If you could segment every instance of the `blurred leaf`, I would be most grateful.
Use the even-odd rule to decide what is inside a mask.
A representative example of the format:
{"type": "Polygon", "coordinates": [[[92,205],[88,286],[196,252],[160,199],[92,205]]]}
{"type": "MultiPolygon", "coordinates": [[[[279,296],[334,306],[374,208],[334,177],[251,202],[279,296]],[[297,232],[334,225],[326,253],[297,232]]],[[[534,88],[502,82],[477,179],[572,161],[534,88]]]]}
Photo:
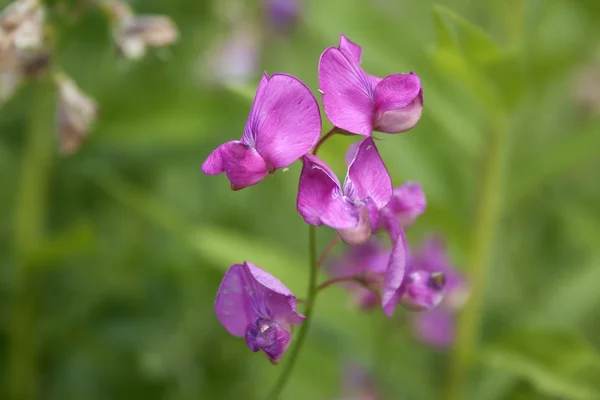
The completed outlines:
{"type": "Polygon", "coordinates": [[[512,170],[520,173],[513,173],[514,180],[511,185],[511,192],[508,197],[506,208],[510,209],[521,200],[536,191],[545,183],[556,176],[573,170],[595,160],[600,160],[600,154],[598,150],[600,146],[600,127],[598,122],[587,125],[582,131],[570,133],[546,148],[537,151],[536,155],[527,152],[525,159],[515,161],[512,170]]]}
{"type": "Polygon", "coordinates": [[[440,50],[445,51],[452,49],[459,50],[467,60],[477,66],[481,66],[497,60],[502,54],[500,46],[491,39],[485,31],[469,22],[453,11],[437,3],[433,8],[434,19],[436,31],[436,36],[440,50]]]}
{"type": "Polygon", "coordinates": [[[494,367],[505,370],[521,378],[528,380],[540,391],[551,395],[564,396],[570,399],[596,399],[600,397],[600,381],[597,374],[600,373],[600,359],[592,346],[577,334],[571,331],[554,331],[538,329],[540,330],[528,330],[512,333],[493,343],[484,351],[483,360],[494,367]]]}
{"type": "Polygon", "coordinates": [[[86,221],[82,221],[73,224],[64,231],[59,233],[44,240],[38,249],[32,252],[28,257],[28,261],[33,266],[48,266],[61,261],[67,258],[83,254],[91,250],[95,239],[95,232],[92,225],[86,221]]]}

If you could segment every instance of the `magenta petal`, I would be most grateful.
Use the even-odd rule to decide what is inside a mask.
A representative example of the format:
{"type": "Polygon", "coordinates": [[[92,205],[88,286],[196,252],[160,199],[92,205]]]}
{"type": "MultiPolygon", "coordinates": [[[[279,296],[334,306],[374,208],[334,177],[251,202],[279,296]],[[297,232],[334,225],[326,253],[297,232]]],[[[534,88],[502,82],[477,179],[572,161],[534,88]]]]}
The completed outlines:
{"type": "Polygon", "coordinates": [[[394,244],[385,275],[383,289],[381,295],[382,307],[384,311],[388,316],[392,315],[396,305],[401,295],[401,287],[405,277],[407,254],[407,246],[404,232],[401,230],[394,244]]]}
{"type": "Polygon", "coordinates": [[[378,209],[383,208],[390,200],[392,196],[392,181],[371,137],[363,139],[359,146],[355,156],[348,169],[348,175],[345,184],[345,193],[349,193],[346,189],[351,186],[355,194],[351,198],[356,195],[358,199],[365,199],[370,198],[376,205],[378,209]]]}
{"type": "Polygon", "coordinates": [[[340,37],[340,41],[338,47],[339,50],[349,59],[353,60],[355,63],[360,64],[361,62],[361,56],[362,50],[360,46],[350,40],[342,34],[340,37]]]}
{"type": "Polygon", "coordinates": [[[202,166],[202,172],[213,175],[224,172],[231,183],[233,189],[238,190],[256,184],[268,175],[269,171],[265,161],[258,152],[246,144],[239,141],[230,141],[220,146],[212,152],[202,166]]]}
{"type": "Polygon", "coordinates": [[[350,145],[347,150],[344,157],[345,164],[348,166],[351,164],[362,141],[358,141],[360,142],[355,142],[350,145]]]}
{"type": "Polygon", "coordinates": [[[383,78],[368,74],[367,73],[367,77],[372,87],[375,88],[383,79],[383,78]]]}
{"type": "Polygon", "coordinates": [[[319,85],[322,95],[324,111],[331,122],[337,127],[352,133],[368,136],[372,134],[372,123],[374,107],[373,98],[373,89],[366,75],[356,61],[348,58],[339,49],[331,47],[325,50],[319,61],[319,85]]]}
{"type": "Polygon", "coordinates": [[[345,201],[341,194],[340,185],[338,179],[325,162],[311,154],[306,154],[303,159],[303,167],[300,178],[297,201],[297,210],[306,222],[312,225],[318,226],[326,224],[334,228],[346,228],[355,226],[358,222],[358,213],[351,204],[345,201]]]}
{"type": "Polygon", "coordinates": [[[400,133],[408,130],[415,126],[421,117],[423,106],[423,96],[422,89],[419,77],[415,74],[411,72],[410,74],[399,74],[391,75],[382,80],[375,88],[375,115],[374,130],[386,133],[400,133]]]}
{"type": "Polygon", "coordinates": [[[318,104],[311,92],[300,80],[293,76],[285,74],[274,74],[269,78],[263,77],[256,96],[244,133],[243,141],[256,149],[271,168],[281,168],[289,165],[307,153],[318,141],[321,131],[321,118],[318,104]]]}
{"type": "Polygon", "coordinates": [[[253,322],[253,314],[251,309],[250,300],[244,289],[245,285],[244,280],[244,266],[239,264],[233,264],[227,271],[218,290],[214,308],[218,319],[229,333],[235,336],[241,337],[245,336],[247,326],[253,322]]]}

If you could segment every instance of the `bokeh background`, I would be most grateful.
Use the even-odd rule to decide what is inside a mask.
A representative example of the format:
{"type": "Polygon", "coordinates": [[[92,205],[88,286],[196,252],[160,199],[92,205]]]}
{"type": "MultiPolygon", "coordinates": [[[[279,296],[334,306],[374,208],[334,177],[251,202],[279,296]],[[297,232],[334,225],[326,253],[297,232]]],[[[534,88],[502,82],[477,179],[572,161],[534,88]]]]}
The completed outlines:
{"type": "MultiPolygon", "coordinates": [[[[300,0],[296,21],[271,20],[265,3],[228,0],[138,0],[130,4],[139,13],[171,16],[181,32],[177,43],[134,62],[118,57],[105,13],[74,1],[47,1],[55,42],[53,61],[99,104],[101,113],[78,153],[68,157],[59,155],[55,124],[55,94],[43,78],[24,82],[0,109],[0,399],[263,399],[281,370],[247,349],[242,339],[229,336],[211,309],[219,283],[228,265],[248,259],[272,273],[303,298],[308,277],[306,227],[294,208],[300,163],[252,187],[233,193],[224,177],[203,176],[200,163],[220,143],[240,137],[261,72],[289,72],[303,80],[317,94],[317,63],[323,49],[337,44],[341,32],[363,47],[363,68],[376,75],[414,71],[423,79],[425,105],[423,117],[415,129],[400,135],[379,135],[379,148],[396,185],[408,179],[421,181],[428,199],[428,209],[407,234],[412,245],[417,245],[428,232],[444,235],[454,264],[477,277],[472,300],[481,325],[474,330],[479,339],[466,346],[471,367],[468,383],[453,399],[600,399],[600,184],[600,2],[593,0],[440,0],[437,6],[430,0],[300,0]]],[[[347,366],[358,365],[371,376],[381,399],[445,399],[455,352],[433,350],[413,336],[404,309],[388,320],[380,310],[363,314],[352,307],[348,293],[334,287],[318,298],[311,332],[281,399],[334,399],[342,396],[347,366]]],[[[344,151],[354,138],[335,137],[322,148],[321,155],[342,175],[344,151]]],[[[318,230],[319,247],[324,247],[334,233],[322,227],[318,230]]]]}

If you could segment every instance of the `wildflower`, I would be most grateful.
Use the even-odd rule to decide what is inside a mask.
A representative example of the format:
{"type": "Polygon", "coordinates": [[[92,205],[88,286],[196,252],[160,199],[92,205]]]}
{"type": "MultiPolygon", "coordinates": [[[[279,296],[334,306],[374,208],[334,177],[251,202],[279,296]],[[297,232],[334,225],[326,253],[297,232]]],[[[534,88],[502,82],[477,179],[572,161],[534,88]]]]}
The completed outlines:
{"type": "Polygon", "coordinates": [[[65,155],[70,155],[77,151],[83,140],[89,133],[91,125],[98,116],[98,107],[94,100],[82,93],[74,81],[65,76],[57,76],[58,92],[57,133],[59,140],[61,153],[65,155]]]}
{"type": "Polygon", "coordinates": [[[308,154],[303,159],[304,164],[300,179],[297,201],[297,210],[306,222],[312,225],[320,226],[324,224],[338,230],[339,237],[346,243],[353,246],[364,244],[378,225],[379,212],[389,201],[392,195],[392,186],[389,174],[371,138],[365,138],[360,144],[348,168],[347,175],[342,186],[336,176],[326,164],[314,155],[308,154]]]}
{"type": "Polygon", "coordinates": [[[388,230],[392,229],[393,222],[389,219],[397,219],[402,226],[407,227],[413,224],[416,218],[424,212],[426,207],[426,199],[420,183],[413,181],[407,181],[402,185],[393,189],[393,193],[390,202],[381,211],[380,218],[384,227],[388,230]]]}
{"type": "Polygon", "coordinates": [[[399,299],[396,295],[402,286],[404,279],[407,254],[406,242],[402,234],[391,249],[382,245],[377,238],[373,237],[363,245],[349,248],[345,255],[341,258],[332,262],[328,270],[333,278],[356,277],[369,287],[367,288],[351,281],[345,285],[353,292],[355,303],[363,310],[369,310],[379,303],[386,314],[390,315],[399,299]]]}
{"type": "Polygon", "coordinates": [[[274,74],[269,78],[265,72],[258,87],[242,138],[238,141],[230,141],[220,146],[210,154],[202,166],[202,171],[206,174],[213,175],[225,173],[234,191],[256,184],[277,169],[286,167],[301,157],[313,147],[319,139],[321,128],[321,121],[318,104],[310,91],[299,79],[287,74],[274,74]]]}
{"type": "MultiPolygon", "coordinates": [[[[381,288],[391,255],[391,249],[385,247],[377,237],[372,236],[366,243],[360,246],[349,247],[342,257],[332,260],[325,269],[332,278],[359,277],[364,283],[369,285],[373,288],[381,288]]],[[[365,311],[376,307],[380,302],[379,296],[374,291],[367,288],[356,282],[348,282],[343,285],[349,289],[353,296],[354,302],[356,306],[365,311]]]]}
{"type": "Polygon", "coordinates": [[[344,396],[338,400],[376,400],[381,398],[376,383],[370,373],[361,366],[353,363],[347,365],[344,369],[342,376],[342,392],[344,396]]]}
{"type": "Polygon", "coordinates": [[[265,0],[265,6],[269,20],[277,32],[286,32],[297,23],[300,12],[300,4],[301,0],[265,0]]]}
{"type": "Polygon", "coordinates": [[[390,75],[382,79],[365,73],[360,66],[362,48],[341,34],[338,48],[332,47],[325,50],[319,61],[319,84],[323,99],[323,104],[326,115],[335,126],[348,132],[367,136],[371,136],[373,130],[388,133],[400,133],[413,128],[421,117],[423,105],[423,93],[419,77],[415,73],[390,75]]]}
{"type": "Polygon", "coordinates": [[[170,45],[177,41],[179,36],[178,30],[175,24],[169,17],[161,15],[136,15],[130,7],[125,3],[119,0],[105,0],[104,3],[114,21],[113,35],[118,48],[121,55],[127,59],[136,60],[142,58],[145,54],[148,47],[165,47],[170,45]]]}
{"type": "Polygon", "coordinates": [[[419,252],[412,259],[412,268],[422,271],[441,271],[445,276],[445,295],[438,307],[434,310],[416,314],[413,318],[413,328],[418,337],[423,341],[435,347],[442,348],[447,348],[453,343],[455,332],[455,312],[463,306],[468,297],[468,287],[466,279],[449,261],[443,242],[439,237],[431,236],[424,241],[419,252]]]}
{"type": "Polygon", "coordinates": [[[238,337],[244,337],[247,345],[254,352],[262,350],[272,363],[277,364],[290,344],[292,326],[301,324],[305,317],[296,312],[296,299],[292,292],[277,279],[252,263],[246,261],[242,264],[234,264],[227,271],[218,290],[214,308],[218,319],[229,333],[238,337]]]}

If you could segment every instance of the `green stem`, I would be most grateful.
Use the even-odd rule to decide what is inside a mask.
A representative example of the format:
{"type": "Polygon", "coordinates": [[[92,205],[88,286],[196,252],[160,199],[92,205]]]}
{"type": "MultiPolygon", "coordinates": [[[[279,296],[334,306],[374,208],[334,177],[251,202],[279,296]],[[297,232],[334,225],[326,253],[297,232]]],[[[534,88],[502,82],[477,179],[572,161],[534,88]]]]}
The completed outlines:
{"type": "Polygon", "coordinates": [[[492,133],[484,163],[484,172],[481,192],[476,214],[472,240],[468,261],[472,291],[471,296],[460,316],[457,331],[456,345],[450,363],[450,373],[445,394],[445,398],[449,400],[462,400],[468,398],[468,385],[470,369],[479,336],[480,317],[483,305],[488,266],[493,248],[494,237],[498,227],[502,206],[504,155],[506,148],[506,132],[501,121],[496,124],[497,129],[492,133]]]}
{"type": "Polygon", "coordinates": [[[267,398],[271,400],[278,399],[291,374],[307,335],[312,318],[312,314],[315,300],[318,292],[317,287],[318,268],[317,263],[316,236],[316,227],[309,224],[308,231],[310,274],[308,292],[304,314],[306,318],[300,327],[296,342],[288,357],[288,361],[278,380],[267,398]]]}
{"type": "Polygon", "coordinates": [[[52,132],[48,127],[52,117],[52,99],[49,95],[48,82],[38,83],[34,91],[27,137],[20,170],[19,185],[16,192],[14,227],[14,247],[15,267],[11,305],[9,341],[9,399],[14,400],[36,399],[37,357],[35,319],[35,289],[33,279],[33,273],[29,259],[31,254],[42,243],[44,231],[44,222],[46,214],[45,205],[53,154],[55,150],[52,132]]]}
{"type": "Polygon", "coordinates": [[[336,127],[333,127],[330,131],[319,140],[315,146],[312,152],[315,156],[317,155],[318,151],[323,144],[335,134],[338,132],[336,127]]]}

